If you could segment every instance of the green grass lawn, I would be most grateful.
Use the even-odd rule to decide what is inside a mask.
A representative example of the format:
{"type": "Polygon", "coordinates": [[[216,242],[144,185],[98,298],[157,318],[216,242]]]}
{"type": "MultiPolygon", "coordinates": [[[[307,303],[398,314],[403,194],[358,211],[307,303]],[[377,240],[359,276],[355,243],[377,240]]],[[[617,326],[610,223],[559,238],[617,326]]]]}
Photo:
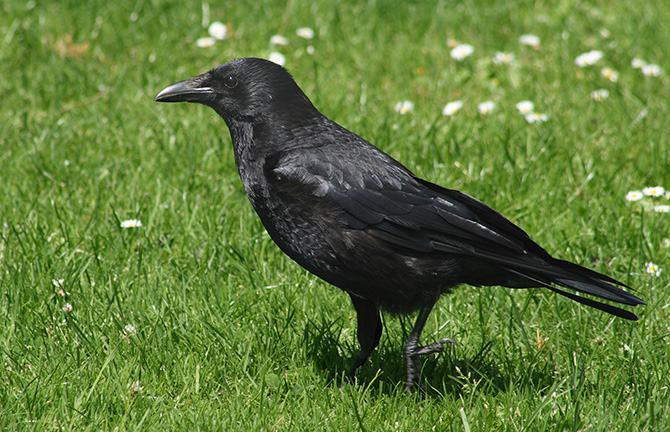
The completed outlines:
{"type": "Polygon", "coordinates": [[[305,431],[522,431],[670,431],[670,217],[665,196],[626,201],[626,193],[650,186],[670,186],[670,31],[670,9],[661,1],[465,1],[342,2],[295,0],[286,3],[140,0],[47,2],[7,0],[0,5],[0,246],[0,430],[305,431]],[[385,316],[382,343],[359,374],[359,386],[336,386],[357,351],[355,314],[345,293],[315,278],[284,256],[269,238],[249,204],[237,176],[228,130],[212,110],[199,106],[155,104],[152,97],[164,87],[240,56],[267,57],[274,51],[284,54],[287,67],[320,111],[394,156],[421,177],[471,194],[504,213],[553,254],[608,274],[634,287],[648,305],[634,309],[641,320],[628,323],[546,291],[463,287],[440,300],[425,329],[424,341],[453,336],[460,344],[423,361],[426,392],[405,393],[402,349],[413,319],[385,316]],[[196,44],[215,20],[227,24],[227,38],[203,49],[196,44]],[[530,124],[515,106],[519,101],[530,100],[547,121],[530,124]],[[594,65],[578,67],[575,58],[594,49],[604,54],[594,65]],[[647,76],[631,62],[636,58],[661,67],[659,76],[647,76]],[[456,44],[471,44],[475,51],[460,62],[449,54],[456,44]],[[461,100],[464,106],[452,116],[441,115],[446,103],[461,100]],[[540,37],[539,47],[523,45],[518,39],[526,33],[540,37]],[[486,100],[496,103],[492,114],[480,114],[477,106],[486,100]],[[415,107],[403,116],[393,108],[406,99],[415,107]],[[314,29],[313,40],[295,35],[301,26],[314,29]],[[496,52],[512,53],[512,62],[496,64],[496,52]],[[270,46],[271,36],[285,35],[288,45],[270,46]],[[601,88],[610,96],[598,102],[589,95],[601,88]],[[615,83],[603,76],[603,67],[619,73],[615,83]],[[141,220],[142,227],[121,228],[122,221],[141,220]],[[662,269],[658,275],[646,271],[650,261],[662,269]]]}

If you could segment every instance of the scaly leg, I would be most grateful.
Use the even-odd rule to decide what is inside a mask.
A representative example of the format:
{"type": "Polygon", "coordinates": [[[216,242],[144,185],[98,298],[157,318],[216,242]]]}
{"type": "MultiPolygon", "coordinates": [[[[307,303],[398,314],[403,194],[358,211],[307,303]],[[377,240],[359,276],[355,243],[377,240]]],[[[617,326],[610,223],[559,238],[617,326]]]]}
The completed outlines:
{"type": "Polygon", "coordinates": [[[357,313],[357,320],[358,324],[357,335],[360,346],[360,350],[344,379],[348,382],[354,382],[355,378],[355,372],[364,364],[378,344],[382,333],[382,324],[377,306],[372,301],[360,298],[350,294],[351,299],[357,313]]]}
{"type": "Polygon", "coordinates": [[[423,307],[420,311],[415,324],[406,343],[404,352],[407,371],[406,391],[410,391],[419,380],[420,374],[420,363],[418,360],[418,355],[425,355],[444,351],[444,344],[449,343],[456,344],[454,340],[446,338],[425,346],[420,346],[420,337],[428,317],[436,301],[423,307]]]}

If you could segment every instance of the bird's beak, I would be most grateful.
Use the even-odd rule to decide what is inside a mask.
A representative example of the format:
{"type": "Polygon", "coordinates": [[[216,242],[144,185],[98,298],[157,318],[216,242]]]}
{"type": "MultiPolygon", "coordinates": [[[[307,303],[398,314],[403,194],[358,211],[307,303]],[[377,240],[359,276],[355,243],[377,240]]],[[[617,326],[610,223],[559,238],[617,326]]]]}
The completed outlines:
{"type": "Polygon", "coordinates": [[[214,89],[205,84],[203,75],[185,80],[171,85],[161,91],[155,96],[154,100],[158,102],[204,102],[207,97],[214,92],[214,89]]]}

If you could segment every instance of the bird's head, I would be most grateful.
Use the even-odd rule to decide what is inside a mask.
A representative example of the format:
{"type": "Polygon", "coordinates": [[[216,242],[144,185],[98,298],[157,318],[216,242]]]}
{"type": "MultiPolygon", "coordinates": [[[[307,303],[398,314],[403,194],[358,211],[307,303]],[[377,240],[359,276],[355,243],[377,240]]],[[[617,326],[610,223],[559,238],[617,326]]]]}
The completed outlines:
{"type": "Polygon", "coordinates": [[[294,118],[307,118],[318,114],[318,112],[287,71],[282,67],[270,61],[256,58],[241,58],[229,62],[198,76],[171,85],[159,92],[155,98],[156,102],[190,102],[199,103],[212,107],[226,122],[229,126],[237,122],[255,122],[278,115],[288,115],[294,118]]]}

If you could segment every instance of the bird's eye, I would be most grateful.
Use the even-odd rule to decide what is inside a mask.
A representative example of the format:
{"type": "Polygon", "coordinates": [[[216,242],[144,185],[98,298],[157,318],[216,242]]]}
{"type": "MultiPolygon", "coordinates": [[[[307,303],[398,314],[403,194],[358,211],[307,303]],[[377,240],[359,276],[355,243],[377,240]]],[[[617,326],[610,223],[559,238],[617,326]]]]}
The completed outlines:
{"type": "Polygon", "coordinates": [[[238,80],[233,76],[229,76],[224,79],[224,85],[229,88],[233,88],[237,86],[238,82],[238,80]]]}

